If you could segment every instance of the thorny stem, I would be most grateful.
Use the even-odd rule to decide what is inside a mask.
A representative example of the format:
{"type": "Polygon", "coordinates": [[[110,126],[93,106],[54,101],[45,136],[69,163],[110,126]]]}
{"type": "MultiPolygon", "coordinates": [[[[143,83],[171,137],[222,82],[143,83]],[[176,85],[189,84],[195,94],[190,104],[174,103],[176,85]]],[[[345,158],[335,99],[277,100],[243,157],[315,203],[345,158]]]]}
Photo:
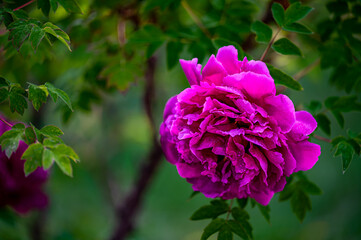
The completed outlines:
{"type": "Polygon", "coordinates": [[[268,52],[276,38],[281,30],[281,29],[282,28],[278,27],[277,31],[269,43],[267,47],[263,53],[260,59],[260,61],[263,61],[268,52]]]}
{"type": "Polygon", "coordinates": [[[13,11],[16,11],[21,9],[29,5],[35,1],[36,0],[32,0],[14,9],[13,11]]]}
{"type": "Polygon", "coordinates": [[[0,120],[8,126],[12,128],[12,125],[5,120],[1,118],[0,119],[0,120]]]}
{"type": "Polygon", "coordinates": [[[233,206],[234,199],[232,199],[229,206],[228,212],[226,218],[226,220],[228,220],[232,209],[232,204],[233,206]]]}
{"type": "Polygon", "coordinates": [[[190,16],[192,19],[196,24],[203,32],[208,38],[213,38],[207,29],[196,15],[193,11],[191,7],[189,5],[185,0],[182,0],[181,3],[182,6],[190,16]]]}

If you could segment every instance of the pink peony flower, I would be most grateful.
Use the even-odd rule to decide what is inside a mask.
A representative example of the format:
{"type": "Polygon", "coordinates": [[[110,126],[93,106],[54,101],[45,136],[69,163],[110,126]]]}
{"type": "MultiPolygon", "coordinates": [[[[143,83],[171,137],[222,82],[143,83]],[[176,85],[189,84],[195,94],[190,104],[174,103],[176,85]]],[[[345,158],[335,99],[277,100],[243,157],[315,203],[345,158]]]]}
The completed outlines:
{"type": "MultiPolygon", "coordinates": [[[[40,168],[25,178],[24,165],[25,161],[20,159],[22,155],[28,147],[24,142],[20,141],[17,151],[12,154],[10,158],[6,157],[5,151],[0,151],[0,207],[8,205],[18,212],[21,213],[25,213],[34,208],[44,208],[48,202],[47,196],[43,193],[42,188],[47,179],[47,172],[40,168]]],[[[11,128],[1,121],[0,122],[0,136],[6,131],[11,128]]]]}
{"type": "Polygon", "coordinates": [[[320,146],[308,141],[308,135],[315,130],[317,123],[310,113],[303,111],[295,111],[292,101],[286,96],[281,94],[277,95],[274,82],[264,62],[245,59],[239,62],[237,50],[232,46],[219,48],[216,58],[213,54],[203,69],[196,58],[190,61],[180,60],[181,65],[191,86],[169,100],[166,105],[164,112],[164,121],[161,125],[160,130],[162,147],[167,160],[176,166],[180,175],[193,185],[193,190],[202,192],[206,197],[227,199],[251,197],[261,204],[267,205],[275,193],[282,191],[286,183],[286,177],[297,171],[305,171],[311,169],[317,161],[320,154],[320,146]]]}

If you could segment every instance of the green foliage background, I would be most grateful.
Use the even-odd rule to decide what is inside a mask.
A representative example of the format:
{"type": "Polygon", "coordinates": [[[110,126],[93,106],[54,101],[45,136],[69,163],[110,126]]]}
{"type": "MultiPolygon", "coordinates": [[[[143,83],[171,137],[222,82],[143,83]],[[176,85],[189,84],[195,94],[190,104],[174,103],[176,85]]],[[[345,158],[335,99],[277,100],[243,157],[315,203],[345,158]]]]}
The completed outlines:
{"type": "MultiPolygon", "coordinates": [[[[147,61],[152,56],[156,59],[155,80],[155,96],[153,114],[157,127],[161,123],[164,105],[169,98],[189,86],[178,62],[179,58],[190,59],[196,56],[203,64],[220,46],[232,44],[239,49],[240,58],[246,55],[251,59],[259,59],[271,38],[263,26],[251,25],[257,20],[261,20],[267,11],[268,1],[248,1],[214,0],[186,1],[166,0],[137,1],[133,0],[90,1],[78,0],[79,7],[72,1],[50,1],[49,11],[45,1],[38,0],[23,9],[30,17],[38,20],[41,28],[50,21],[69,35],[71,43],[64,37],[63,41],[49,35],[52,47],[43,38],[35,52],[31,39],[25,41],[18,53],[19,43],[9,41],[9,31],[3,26],[0,31],[0,75],[10,82],[19,84],[26,89],[29,83],[39,86],[49,82],[68,93],[73,106],[74,113],[63,103],[53,103],[46,98],[38,113],[30,105],[23,116],[11,112],[7,103],[2,103],[0,107],[5,116],[16,121],[31,122],[39,129],[46,125],[57,125],[64,133],[62,139],[78,153],[81,162],[73,166],[73,179],[66,176],[57,168],[51,168],[51,177],[46,187],[51,203],[44,216],[36,211],[22,218],[11,211],[0,214],[0,239],[31,239],[31,229],[36,219],[46,219],[40,223],[45,239],[67,240],[78,239],[108,239],[116,228],[115,206],[123,200],[140,174],[139,169],[152,145],[152,130],[146,115],[143,102],[147,61]],[[255,35],[248,36],[255,31],[259,43],[255,42],[255,35]],[[53,4],[60,3],[55,13],[53,4]],[[192,19],[192,12],[197,17],[192,19]]],[[[316,34],[304,35],[282,31],[279,38],[288,38],[301,49],[302,53],[292,47],[284,49],[280,43],[272,48],[286,56],[271,50],[264,61],[293,76],[314,63],[320,63],[313,68],[300,80],[301,86],[285,84],[298,91],[289,89],[285,92],[294,101],[296,108],[310,110],[316,117],[320,126],[315,134],[335,140],[334,146],[343,141],[345,145],[361,131],[359,106],[361,87],[360,69],[361,51],[360,27],[361,23],[361,1],[301,1],[315,9],[302,22],[316,34]],[[337,108],[332,100],[324,101],[331,96],[356,96],[337,108]],[[337,140],[338,135],[346,138],[337,140]]],[[[288,202],[278,202],[278,194],[271,200],[270,225],[257,209],[247,205],[255,239],[359,239],[361,235],[361,188],[360,159],[356,154],[347,172],[343,174],[341,159],[333,156],[332,144],[312,138],[312,141],[321,145],[322,155],[313,169],[307,172],[307,176],[322,189],[323,195],[311,196],[312,208],[301,224],[292,212],[288,202]]],[[[189,221],[190,216],[201,206],[209,204],[209,200],[199,194],[188,200],[192,192],[191,186],[178,176],[176,168],[163,159],[144,198],[144,203],[140,209],[136,229],[128,239],[187,240],[200,239],[204,228],[210,221],[189,221]]],[[[13,9],[28,1],[3,2],[9,9],[13,9]]],[[[277,27],[273,20],[267,22],[275,34],[277,27]]]]}

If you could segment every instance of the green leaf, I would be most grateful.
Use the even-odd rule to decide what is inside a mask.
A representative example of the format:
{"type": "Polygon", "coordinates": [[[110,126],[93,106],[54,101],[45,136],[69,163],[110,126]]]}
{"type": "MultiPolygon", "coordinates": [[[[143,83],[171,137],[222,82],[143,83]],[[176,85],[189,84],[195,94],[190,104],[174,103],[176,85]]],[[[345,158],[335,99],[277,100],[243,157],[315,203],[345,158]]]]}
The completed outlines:
{"type": "Polygon", "coordinates": [[[157,26],[148,24],[150,25],[146,25],[142,28],[137,31],[132,33],[129,38],[127,44],[145,44],[157,42],[163,42],[165,39],[163,33],[157,26]]]}
{"type": "Polygon", "coordinates": [[[190,219],[193,220],[200,220],[210,218],[215,218],[222,214],[226,213],[228,210],[228,204],[227,204],[224,202],[219,200],[215,200],[211,202],[211,205],[201,206],[203,207],[199,208],[196,212],[194,212],[190,219]]]}
{"type": "Polygon", "coordinates": [[[33,84],[30,84],[29,87],[29,93],[28,98],[32,103],[34,107],[38,112],[43,103],[46,103],[47,99],[47,92],[43,91],[45,90],[33,84]]]}
{"type": "Polygon", "coordinates": [[[71,159],[75,162],[77,162],[79,161],[79,157],[72,148],[64,144],[58,144],[60,145],[56,145],[52,150],[55,155],[59,155],[65,156],[71,159]]]}
{"type": "Polygon", "coordinates": [[[45,16],[49,16],[50,6],[50,1],[48,0],[37,0],[37,6],[39,10],[40,8],[45,16]]]}
{"type": "Polygon", "coordinates": [[[44,30],[39,27],[40,26],[34,25],[32,29],[30,34],[29,39],[35,52],[37,50],[40,43],[43,39],[45,35],[45,34],[44,30]]]}
{"type": "Polygon", "coordinates": [[[294,90],[300,91],[303,90],[303,89],[300,83],[295,80],[290,76],[278,69],[277,69],[270,65],[267,65],[268,68],[270,72],[270,74],[274,80],[276,85],[277,84],[283,85],[294,90]]]}
{"type": "Polygon", "coordinates": [[[72,105],[69,97],[65,92],[60,89],[59,89],[55,87],[51,84],[47,82],[45,85],[47,87],[48,91],[54,102],[56,102],[58,98],[58,97],[68,106],[71,111],[73,111],[72,105]]]}
{"type": "Polygon", "coordinates": [[[285,201],[292,197],[293,193],[295,192],[295,188],[293,184],[289,185],[288,183],[284,189],[284,190],[280,192],[279,199],[280,202],[285,201]]]}
{"type": "Polygon", "coordinates": [[[250,224],[249,223],[249,214],[243,209],[237,207],[233,207],[235,208],[232,208],[232,215],[236,222],[237,221],[241,226],[241,227],[246,234],[251,240],[252,238],[252,228],[250,224]]]}
{"type": "Polygon", "coordinates": [[[310,180],[302,180],[298,182],[298,183],[303,190],[308,193],[312,195],[320,195],[322,194],[322,190],[315,184],[314,183],[309,181],[310,180]]]}
{"type": "Polygon", "coordinates": [[[57,0],[58,4],[59,2],[65,10],[70,13],[78,13],[82,14],[82,11],[78,3],[74,0],[57,0]]]}
{"type": "Polygon", "coordinates": [[[301,50],[294,44],[289,40],[286,38],[282,38],[273,43],[272,48],[276,51],[282,54],[287,55],[295,55],[302,56],[301,50]]]}
{"type": "Polygon", "coordinates": [[[191,199],[200,193],[199,191],[193,191],[189,198],[190,199],[191,199]]]}
{"type": "Polygon", "coordinates": [[[1,103],[8,99],[9,94],[8,90],[4,88],[0,88],[0,103],[1,103]]]}
{"type": "Polygon", "coordinates": [[[337,148],[335,154],[335,156],[337,156],[341,155],[342,162],[342,166],[343,172],[344,174],[346,172],[352,160],[354,153],[355,152],[353,147],[352,146],[352,145],[345,141],[342,141],[337,144],[337,148]]]}
{"type": "Polygon", "coordinates": [[[218,240],[233,240],[233,235],[230,229],[225,227],[223,227],[219,232],[217,239],[218,240]]]}
{"type": "Polygon", "coordinates": [[[244,209],[246,206],[248,202],[248,198],[243,198],[241,199],[237,199],[237,202],[240,207],[240,208],[244,209]]]}
{"type": "Polygon", "coordinates": [[[318,124],[318,127],[322,128],[320,129],[322,130],[328,135],[332,134],[331,133],[331,123],[327,116],[325,114],[321,113],[316,115],[316,120],[318,124]]]}
{"type": "Polygon", "coordinates": [[[307,27],[299,23],[291,23],[289,24],[288,24],[282,27],[282,29],[286,31],[299,33],[304,34],[312,34],[313,32],[307,27]]]}
{"type": "Polygon", "coordinates": [[[283,26],[284,22],[285,15],[283,6],[281,4],[274,2],[271,9],[273,17],[277,24],[282,27],[283,26]]]}
{"type": "Polygon", "coordinates": [[[210,0],[211,3],[213,7],[217,10],[223,10],[225,5],[225,0],[210,0]]]}
{"type": "Polygon", "coordinates": [[[330,97],[325,100],[325,105],[329,110],[343,112],[357,111],[361,111],[361,104],[357,102],[357,97],[355,96],[345,96],[341,97],[330,97]]]}
{"type": "Polygon", "coordinates": [[[24,167],[25,175],[27,176],[31,173],[35,171],[39,166],[42,166],[42,161],[43,151],[44,149],[42,144],[40,143],[33,143],[35,144],[31,144],[23,154],[22,157],[23,160],[26,160],[24,167]]]}
{"type": "Polygon", "coordinates": [[[66,157],[62,155],[58,155],[54,154],[54,159],[57,164],[59,167],[63,172],[64,173],[69,176],[72,177],[73,175],[71,163],[69,159],[69,158],[66,157]]]}
{"type": "Polygon", "coordinates": [[[255,21],[251,26],[251,31],[255,33],[257,35],[256,40],[257,41],[263,43],[267,43],[271,40],[272,36],[272,29],[266,24],[260,21],[255,21]]]}
{"type": "Polygon", "coordinates": [[[49,23],[44,24],[43,28],[44,32],[50,34],[56,38],[61,42],[67,47],[69,51],[72,51],[70,46],[69,39],[68,35],[64,32],[58,27],[48,22],[49,23]]]}
{"type": "Polygon", "coordinates": [[[313,8],[306,6],[301,5],[300,1],[295,3],[291,4],[287,9],[285,13],[285,24],[288,24],[293,23],[302,19],[308,15],[313,9],[313,8]]]}
{"type": "Polygon", "coordinates": [[[245,228],[240,222],[234,220],[231,220],[227,221],[227,223],[229,226],[232,232],[244,239],[252,239],[252,238],[247,232],[245,228]]]}
{"type": "Polygon", "coordinates": [[[29,22],[25,20],[17,20],[13,22],[8,26],[8,30],[10,31],[9,38],[9,40],[11,40],[18,51],[24,42],[29,36],[32,30],[33,26],[32,24],[29,24],[29,22]]]}
{"type": "Polygon", "coordinates": [[[215,218],[211,223],[207,225],[203,232],[202,237],[201,235],[201,240],[207,240],[210,236],[219,231],[224,224],[225,224],[225,220],[223,219],[215,218]]]}
{"type": "Polygon", "coordinates": [[[26,143],[29,145],[33,143],[37,140],[36,137],[35,131],[34,131],[32,127],[27,127],[25,130],[25,135],[26,143]]]}
{"type": "Polygon", "coordinates": [[[149,45],[146,52],[146,58],[148,59],[153,56],[153,55],[156,51],[158,49],[162,46],[163,42],[156,42],[149,44],[149,45]]]}
{"type": "Polygon", "coordinates": [[[267,206],[264,206],[258,203],[257,205],[261,213],[264,217],[269,224],[270,222],[270,208],[267,204],[267,206]]]}
{"type": "Polygon", "coordinates": [[[349,10],[347,2],[341,1],[331,1],[326,4],[326,6],[327,8],[330,13],[334,13],[336,16],[340,16],[349,12],[349,10]]]}
{"type": "Polygon", "coordinates": [[[166,47],[167,61],[167,66],[168,70],[172,69],[174,66],[178,64],[179,60],[179,56],[182,51],[183,47],[183,44],[179,42],[169,41],[171,42],[168,42],[166,47]]]}
{"type": "Polygon", "coordinates": [[[9,96],[10,108],[11,112],[15,112],[15,111],[22,115],[23,115],[25,109],[27,109],[27,102],[25,98],[24,97],[26,93],[24,89],[17,85],[13,85],[15,86],[12,86],[10,92],[9,91],[9,96]]]}
{"type": "Polygon", "coordinates": [[[342,114],[340,112],[336,111],[331,111],[331,112],[337,121],[341,128],[345,127],[344,126],[344,118],[342,114]]]}
{"type": "Polygon", "coordinates": [[[6,156],[9,158],[11,157],[12,153],[16,151],[19,145],[19,142],[22,138],[23,133],[23,129],[18,129],[14,128],[16,129],[12,129],[5,132],[0,136],[0,143],[2,151],[5,151],[6,156]]]}
{"type": "Polygon", "coordinates": [[[299,190],[296,190],[292,196],[291,201],[291,206],[292,210],[300,221],[301,223],[305,217],[307,211],[311,210],[311,202],[309,198],[303,191],[299,190]]]}
{"type": "Polygon", "coordinates": [[[46,148],[45,148],[43,152],[42,163],[42,165],[45,170],[49,169],[52,165],[54,161],[55,157],[52,151],[46,148]]]}
{"type": "Polygon", "coordinates": [[[59,136],[65,134],[57,127],[52,125],[48,125],[44,127],[40,130],[40,133],[48,137],[54,137],[59,136]]]}
{"type": "Polygon", "coordinates": [[[9,87],[9,82],[5,79],[2,77],[0,77],[0,88],[7,87],[9,87]]]}
{"type": "Polygon", "coordinates": [[[311,101],[309,105],[308,104],[307,108],[310,112],[315,113],[319,111],[319,109],[320,111],[322,107],[322,103],[318,101],[311,101]]]}

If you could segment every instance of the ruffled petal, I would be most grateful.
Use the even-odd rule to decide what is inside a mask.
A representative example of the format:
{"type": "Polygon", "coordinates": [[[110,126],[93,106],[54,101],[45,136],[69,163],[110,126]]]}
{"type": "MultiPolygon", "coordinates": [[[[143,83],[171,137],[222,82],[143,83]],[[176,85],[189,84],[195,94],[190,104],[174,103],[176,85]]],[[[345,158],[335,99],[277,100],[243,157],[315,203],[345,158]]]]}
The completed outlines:
{"type": "Polygon", "coordinates": [[[296,118],[295,115],[295,111],[293,102],[285,95],[281,94],[280,95],[267,97],[264,101],[265,105],[263,107],[271,117],[273,117],[277,122],[282,132],[289,132],[295,123],[296,118]]]}
{"type": "Polygon", "coordinates": [[[317,127],[317,123],[313,116],[309,113],[305,111],[298,111],[295,113],[296,121],[294,125],[288,135],[293,139],[296,141],[301,141],[306,139],[308,135],[310,135],[317,127]]]}
{"type": "Polygon", "coordinates": [[[227,76],[222,80],[225,85],[240,89],[244,94],[246,96],[256,100],[261,100],[268,96],[274,96],[276,92],[275,84],[272,78],[265,75],[252,72],[240,72],[242,73],[227,76]]]}
{"type": "Polygon", "coordinates": [[[210,84],[221,85],[222,83],[223,78],[227,75],[227,73],[222,64],[218,61],[214,55],[212,55],[205,66],[204,67],[202,71],[202,81],[206,82],[210,84]]]}
{"type": "Polygon", "coordinates": [[[271,77],[269,73],[269,71],[265,63],[261,61],[256,61],[252,60],[248,62],[247,66],[247,70],[254,73],[266,75],[266,76],[271,77]]]}
{"type": "Polygon", "coordinates": [[[201,69],[202,65],[201,64],[197,64],[199,59],[195,58],[191,60],[186,60],[180,59],[180,64],[191,86],[192,85],[198,85],[200,84],[201,76],[201,69]]]}
{"type": "Polygon", "coordinates": [[[301,171],[306,171],[312,168],[318,160],[318,156],[319,157],[321,153],[321,149],[319,145],[310,142],[306,140],[299,142],[288,141],[288,145],[292,154],[296,161],[296,167],[294,171],[294,172],[301,171]]]}
{"type": "Polygon", "coordinates": [[[192,165],[184,163],[176,163],[176,165],[179,175],[184,178],[192,178],[201,177],[201,173],[204,169],[201,164],[192,165]]]}
{"type": "Polygon", "coordinates": [[[240,71],[240,69],[238,65],[238,54],[237,50],[234,46],[230,45],[230,46],[223,47],[219,49],[217,55],[216,54],[216,59],[221,63],[228,74],[232,74],[239,73],[240,71]]]}

